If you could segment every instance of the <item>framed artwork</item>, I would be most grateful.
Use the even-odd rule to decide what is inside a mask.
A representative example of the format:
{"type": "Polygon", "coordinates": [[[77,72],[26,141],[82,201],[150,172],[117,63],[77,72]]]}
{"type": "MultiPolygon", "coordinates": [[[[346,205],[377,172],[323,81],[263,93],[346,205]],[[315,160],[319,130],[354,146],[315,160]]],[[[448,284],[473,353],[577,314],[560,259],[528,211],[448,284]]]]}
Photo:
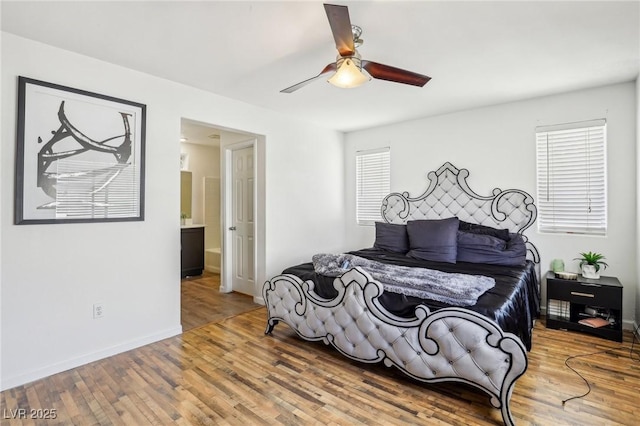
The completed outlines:
{"type": "Polygon", "coordinates": [[[144,221],[145,126],[147,105],[19,76],[17,139],[15,190],[15,224],[39,224],[126,221],[144,221]]]}

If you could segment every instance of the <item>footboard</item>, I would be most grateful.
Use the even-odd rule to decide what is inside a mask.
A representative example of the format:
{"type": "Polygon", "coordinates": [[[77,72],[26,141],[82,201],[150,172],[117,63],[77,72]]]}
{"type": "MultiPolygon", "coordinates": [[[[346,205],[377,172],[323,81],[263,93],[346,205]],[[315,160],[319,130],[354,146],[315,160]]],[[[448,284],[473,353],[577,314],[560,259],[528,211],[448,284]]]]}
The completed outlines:
{"type": "Polygon", "coordinates": [[[526,351],[520,340],[514,335],[502,331],[496,323],[475,312],[460,308],[446,308],[430,313],[426,306],[417,306],[414,319],[404,319],[390,313],[377,301],[384,288],[360,268],[354,268],[333,281],[339,296],[332,299],[319,298],[313,290],[313,281],[304,282],[294,275],[280,275],[265,283],[262,293],[268,310],[267,335],[279,321],[285,322],[303,339],[330,344],[347,357],[367,363],[383,362],[387,366],[394,366],[410,377],[429,383],[448,381],[462,382],[475,386],[490,395],[492,405],[500,409],[505,425],[514,425],[509,408],[509,402],[515,382],[527,369],[526,351]]]}

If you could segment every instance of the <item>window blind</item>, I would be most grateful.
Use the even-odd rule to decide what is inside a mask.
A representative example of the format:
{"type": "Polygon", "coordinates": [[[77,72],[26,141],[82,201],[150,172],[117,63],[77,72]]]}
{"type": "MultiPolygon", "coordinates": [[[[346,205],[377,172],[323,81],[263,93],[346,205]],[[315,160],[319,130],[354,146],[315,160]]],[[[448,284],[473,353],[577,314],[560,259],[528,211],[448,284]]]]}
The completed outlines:
{"type": "Polygon", "coordinates": [[[573,123],[555,126],[540,127],[536,129],[538,209],[538,228],[540,232],[605,235],[607,228],[606,144],[606,120],[594,120],[589,122],[573,123]]]}
{"type": "Polygon", "coordinates": [[[356,152],[356,216],[358,224],[372,224],[377,221],[381,221],[381,210],[382,200],[390,193],[390,151],[388,147],[380,149],[356,152]]]}

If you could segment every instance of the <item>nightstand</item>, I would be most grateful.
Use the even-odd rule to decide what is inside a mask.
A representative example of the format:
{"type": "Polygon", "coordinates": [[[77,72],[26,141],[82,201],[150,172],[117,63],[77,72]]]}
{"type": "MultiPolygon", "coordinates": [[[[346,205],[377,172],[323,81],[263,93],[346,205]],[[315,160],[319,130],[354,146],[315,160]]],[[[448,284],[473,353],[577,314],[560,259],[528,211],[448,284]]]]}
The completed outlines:
{"type": "Polygon", "coordinates": [[[588,279],[578,275],[577,280],[566,280],[557,278],[553,272],[549,271],[546,276],[547,286],[547,312],[546,327],[554,329],[564,329],[583,332],[611,340],[622,342],[622,285],[616,277],[601,276],[600,279],[588,279]],[[590,318],[599,318],[606,319],[609,324],[601,327],[591,327],[578,322],[590,318]]]}

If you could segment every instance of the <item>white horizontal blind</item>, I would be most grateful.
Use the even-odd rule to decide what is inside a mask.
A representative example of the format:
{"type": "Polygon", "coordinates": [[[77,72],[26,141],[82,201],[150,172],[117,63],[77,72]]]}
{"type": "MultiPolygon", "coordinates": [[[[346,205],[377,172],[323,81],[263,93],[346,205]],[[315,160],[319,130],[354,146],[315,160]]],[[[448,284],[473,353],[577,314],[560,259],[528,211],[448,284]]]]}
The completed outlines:
{"type": "Polygon", "coordinates": [[[544,126],[536,129],[538,205],[538,228],[540,232],[606,235],[607,226],[606,146],[606,120],[595,120],[589,122],[575,123],[558,126],[544,126]]]}
{"type": "Polygon", "coordinates": [[[356,215],[358,224],[372,224],[377,221],[381,221],[381,210],[382,200],[390,193],[390,151],[388,147],[380,149],[363,151],[356,152],[356,215]]]}

